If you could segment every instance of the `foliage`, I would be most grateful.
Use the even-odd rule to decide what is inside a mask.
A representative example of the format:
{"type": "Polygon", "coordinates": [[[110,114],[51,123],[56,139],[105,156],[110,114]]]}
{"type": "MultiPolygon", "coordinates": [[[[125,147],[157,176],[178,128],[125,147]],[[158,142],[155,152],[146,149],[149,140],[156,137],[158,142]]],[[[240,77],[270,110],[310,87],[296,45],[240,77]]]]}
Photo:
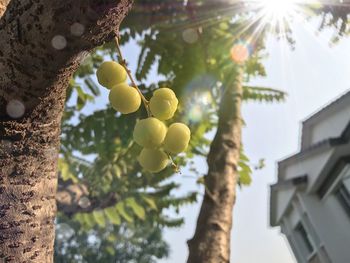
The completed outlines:
{"type": "MultiPolygon", "coordinates": [[[[92,75],[95,70],[106,57],[116,60],[114,43],[109,43],[97,49],[88,57],[72,79],[67,94],[67,105],[62,124],[62,140],[59,164],[61,178],[88,185],[89,200],[100,200],[102,205],[91,212],[77,213],[70,218],[59,212],[58,226],[68,224],[75,233],[64,241],[62,228],[58,227],[58,234],[56,242],[56,262],[133,262],[154,262],[154,256],[159,257],[167,256],[167,248],[162,239],[161,227],[179,227],[183,222],[183,218],[166,217],[165,211],[170,208],[178,211],[179,206],[196,201],[196,193],[179,196],[174,194],[179,185],[174,183],[171,178],[175,174],[171,167],[158,174],[144,173],[136,160],[141,148],[132,142],[132,131],[137,119],[145,117],[147,112],[139,112],[128,115],[120,115],[108,106],[90,113],[85,112],[86,106],[91,105],[103,94],[92,75]],[[111,195],[115,196],[117,203],[107,206],[103,206],[103,201],[111,195]],[[148,246],[143,245],[147,241],[148,246]]],[[[250,51],[250,55],[244,66],[246,82],[253,77],[266,75],[262,61],[265,56],[263,39],[249,39],[255,28],[242,32],[242,26],[246,22],[244,14],[238,18],[226,17],[219,18],[220,13],[213,11],[210,24],[206,15],[200,16],[198,20],[177,5],[177,13],[166,17],[168,19],[150,26],[141,24],[139,14],[131,14],[124,25],[121,36],[121,44],[131,39],[137,39],[141,48],[136,75],[139,82],[146,82],[149,78],[150,69],[157,64],[157,71],[165,80],[146,85],[141,83],[139,87],[148,99],[156,88],[168,86],[174,90],[182,105],[174,119],[188,123],[192,133],[190,145],[186,154],[178,156],[175,161],[181,166],[188,165],[195,156],[206,156],[211,142],[206,136],[208,132],[213,131],[217,125],[220,100],[224,89],[231,84],[232,74],[237,68],[238,64],[232,61],[230,51],[233,45],[243,43],[250,51]],[[183,38],[185,30],[190,30],[197,39],[190,43],[183,38]]],[[[285,96],[284,92],[262,87],[253,87],[246,85],[244,89],[244,100],[275,102],[283,100],[285,96]]],[[[248,185],[251,181],[251,165],[248,158],[242,152],[239,164],[240,170],[239,184],[248,185]]]]}
{"type": "MultiPolygon", "coordinates": [[[[140,262],[154,262],[154,256],[161,257],[167,256],[167,247],[161,237],[161,227],[179,227],[183,222],[183,218],[168,218],[163,211],[171,207],[178,211],[179,206],[196,201],[196,193],[175,197],[170,193],[180,186],[168,180],[174,173],[171,167],[158,174],[144,173],[136,160],[141,148],[132,141],[132,132],[136,119],[146,115],[145,111],[129,115],[120,115],[110,108],[95,111],[89,115],[84,114],[83,107],[92,101],[92,95],[100,94],[99,87],[92,89],[86,80],[91,79],[90,75],[101,61],[100,56],[106,56],[104,50],[98,50],[90,56],[89,61],[99,61],[99,63],[84,64],[75,74],[75,80],[71,82],[68,94],[67,105],[62,125],[61,152],[59,162],[60,177],[65,181],[71,180],[75,183],[87,183],[90,200],[105,200],[112,194],[119,200],[112,206],[100,207],[89,213],[78,213],[69,218],[61,212],[58,216],[58,221],[64,225],[69,225],[75,233],[67,244],[74,243],[68,247],[62,242],[60,233],[65,230],[59,228],[56,243],[56,262],[69,258],[73,262],[109,262],[113,258],[120,262],[132,262],[131,258],[140,262]],[[108,253],[104,256],[98,252],[107,249],[112,251],[111,247],[124,253],[115,254],[108,253]],[[89,239],[92,235],[101,239],[98,248],[95,244],[90,244],[89,239]],[[150,241],[145,230],[139,232],[139,226],[148,226],[150,241]],[[107,235],[119,238],[112,244],[106,239],[107,235]],[[136,241],[150,242],[148,248],[136,241]],[[135,237],[135,242],[128,239],[124,233],[135,237]],[[118,250],[127,245],[127,250],[118,250]],[[86,96],[78,95],[82,90],[86,96]]],[[[184,156],[176,158],[179,165],[186,163],[184,156]]],[[[140,85],[141,89],[145,91],[147,87],[140,85]]],[[[151,90],[155,89],[158,85],[152,85],[151,90]]],[[[144,92],[149,95],[151,91],[144,92]]]]}
{"type": "MultiPolygon", "coordinates": [[[[230,51],[236,45],[240,45],[249,52],[249,58],[244,64],[245,79],[247,82],[253,77],[259,76],[264,77],[266,73],[261,60],[265,57],[264,50],[264,34],[263,30],[256,39],[251,38],[259,25],[252,24],[243,31],[242,27],[248,24],[252,14],[242,14],[238,17],[232,18],[232,15],[221,17],[222,10],[213,8],[210,13],[211,17],[209,24],[205,14],[196,15],[194,10],[185,9],[180,15],[176,13],[160,23],[153,24],[150,30],[138,32],[142,38],[139,42],[141,52],[139,57],[136,77],[141,81],[147,78],[151,68],[156,63],[158,67],[158,73],[166,77],[175,91],[182,99],[185,106],[179,117],[191,122],[197,119],[187,116],[194,104],[200,105],[200,111],[204,111],[198,117],[200,124],[194,134],[200,134],[198,141],[193,137],[191,153],[206,156],[210,141],[206,140],[204,135],[216,127],[218,109],[223,92],[231,83],[233,73],[239,65],[233,60],[230,51]],[[203,97],[206,101],[204,104],[193,99],[203,97]],[[193,35],[191,39],[185,39],[188,31],[193,35]]],[[[279,102],[284,100],[286,96],[284,92],[270,88],[244,85],[243,99],[264,102],[279,102]]],[[[251,169],[248,157],[242,153],[239,164],[240,178],[239,183],[243,185],[249,185],[251,181],[251,169]]],[[[178,8],[176,3],[169,8],[178,8]]],[[[140,1],[144,4],[148,1],[140,1]]]]}
{"type": "MultiPolygon", "coordinates": [[[[168,218],[163,211],[173,207],[176,212],[180,206],[196,201],[196,193],[180,196],[173,194],[179,186],[170,180],[175,172],[170,168],[159,174],[144,173],[136,161],[140,148],[131,141],[132,131],[137,119],[146,116],[145,111],[123,117],[107,106],[92,112],[86,111],[87,105],[91,106],[103,94],[92,75],[105,57],[117,60],[114,43],[107,43],[90,54],[71,80],[67,93],[67,104],[62,125],[62,143],[59,164],[60,175],[63,180],[87,184],[91,200],[103,200],[113,194],[118,202],[110,206],[103,206],[89,213],[78,213],[70,218],[59,212],[55,253],[55,262],[155,262],[155,258],[167,257],[168,249],[162,238],[161,231],[163,226],[176,227],[184,223],[182,218],[168,218]],[[67,236],[67,232],[74,232],[67,236]]],[[[230,84],[232,74],[238,66],[232,59],[230,51],[234,45],[241,45],[248,49],[250,55],[244,66],[245,71],[244,100],[263,102],[280,102],[286,97],[285,93],[271,88],[248,86],[249,80],[254,77],[267,75],[262,62],[266,55],[264,51],[264,30],[260,31],[258,23],[248,23],[250,17],[255,16],[250,12],[241,12],[239,5],[229,5],[224,1],[189,0],[186,6],[183,0],[137,0],[134,8],[122,25],[121,36],[121,43],[125,44],[132,40],[137,40],[141,49],[135,74],[139,82],[142,92],[149,97],[156,88],[168,86],[173,88],[180,100],[181,107],[174,119],[189,123],[192,134],[190,146],[186,155],[179,156],[175,161],[181,165],[190,165],[193,157],[207,155],[211,142],[206,135],[215,129],[218,119],[218,110],[223,90],[230,84]],[[155,66],[164,80],[149,85],[141,84],[149,82],[150,70],[155,66]],[[254,34],[258,29],[260,38],[254,34]]],[[[340,36],[348,34],[348,24],[347,20],[348,8],[339,6],[309,9],[323,17],[320,28],[335,27],[339,31],[334,41],[340,36]]],[[[260,169],[264,166],[263,159],[255,168],[242,150],[239,162],[239,185],[248,185],[252,182],[251,173],[253,168],[260,169]]],[[[289,40],[293,42],[290,29],[286,27],[289,40]]],[[[202,175],[198,174],[198,184],[203,183],[202,175]]],[[[196,174],[196,167],[189,168],[196,174]]]]}
{"type": "MultiPolygon", "coordinates": [[[[63,220],[57,224],[57,228],[58,234],[56,239],[55,252],[55,262],[60,263],[70,262],[71,263],[88,263],[103,262],[108,263],[112,262],[125,263],[154,263],[159,259],[167,256],[169,252],[168,245],[162,239],[162,232],[160,226],[154,225],[150,222],[146,223],[142,222],[132,225],[121,224],[119,225],[108,224],[103,230],[97,227],[92,228],[88,231],[84,231],[84,226],[75,221],[69,221],[69,225],[65,223],[66,219],[63,217],[59,217],[63,220]]],[[[93,221],[91,224],[94,225],[93,221]]]]}

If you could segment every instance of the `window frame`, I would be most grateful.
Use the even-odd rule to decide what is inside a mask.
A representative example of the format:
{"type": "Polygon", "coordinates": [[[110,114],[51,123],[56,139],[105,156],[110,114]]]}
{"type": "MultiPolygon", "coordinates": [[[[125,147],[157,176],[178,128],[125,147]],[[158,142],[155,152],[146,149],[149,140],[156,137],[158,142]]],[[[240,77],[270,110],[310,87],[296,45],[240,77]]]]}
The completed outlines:
{"type": "Polygon", "coordinates": [[[315,251],[315,245],[312,239],[312,236],[308,233],[307,229],[303,223],[304,222],[299,221],[295,226],[293,230],[298,244],[297,245],[301,251],[302,253],[306,253],[305,256],[307,258],[311,256],[315,251]]]}
{"type": "Polygon", "coordinates": [[[343,177],[340,182],[340,183],[335,192],[335,196],[336,196],[339,202],[346,213],[349,217],[350,219],[350,189],[345,185],[344,180],[345,179],[349,179],[348,175],[347,177],[343,177]]]}
{"type": "Polygon", "coordinates": [[[336,190],[340,184],[343,178],[348,176],[350,173],[350,156],[345,158],[341,158],[336,164],[329,172],[327,177],[317,190],[317,194],[319,198],[323,200],[327,198],[329,195],[334,194],[336,190]]]}

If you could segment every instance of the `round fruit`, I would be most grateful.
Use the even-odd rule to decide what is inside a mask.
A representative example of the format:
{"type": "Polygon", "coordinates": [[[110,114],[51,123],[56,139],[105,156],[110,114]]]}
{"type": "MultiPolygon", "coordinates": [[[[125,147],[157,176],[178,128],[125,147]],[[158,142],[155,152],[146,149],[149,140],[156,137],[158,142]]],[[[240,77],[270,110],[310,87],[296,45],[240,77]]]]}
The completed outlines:
{"type": "Polygon", "coordinates": [[[159,146],[163,143],[166,133],[167,129],[164,123],[157,119],[152,117],[149,117],[149,118],[138,121],[135,126],[133,134],[133,137],[136,143],[143,147],[148,148],[155,148],[159,146]]]}
{"type": "Polygon", "coordinates": [[[167,120],[173,117],[174,114],[177,108],[178,103],[178,99],[177,99],[175,94],[171,89],[167,88],[160,88],[154,92],[153,96],[150,101],[150,109],[153,115],[157,118],[161,120],[167,120]]]}
{"type": "Polygon", "coordinates": [[[150,172],[156,173],[161,171],[162,170],[167,166],[168,162],[168,156],[163,151],[156,149],[149,149],[143,148],[138,158],[138,160],[141,166],[146,170],[150,172]]]}
{"type": "Polygon", "coordinates": [[[101,85],[109,89],[118,84],[125,82],[127,78],[127,73],[123,66],[116,62],[112,61],[106,61],[101,64],[96,73],[98,81],[101,85]]]}
{"type": "Polygon", "coordinates": [[[164,142],[164,147],[165,151],[173,154],[177,154],[182,152],[185,151],[188,145],[190,138],[191,133],[190,130],[185,124],[181,123],[173,123],[168,129],[164,142]]]}
{"type": "Polygon", "coordinates": [[[113,108],[118,111],[124,114],[126,114],[134,112],[138,110],[141,104],[141,97],[139,93],[138,93],[136,89],[124,83],[117,85],[112,88],[109,94],[109,100],[113,108]]]}
{"type": "Polygon", "coordinates": [[[160,88],[155,91],[154,90],[153,96],[165,99],[171,100],[175,98],[176,98],[176,96],[172,89],[166,88],[160,88]]]}

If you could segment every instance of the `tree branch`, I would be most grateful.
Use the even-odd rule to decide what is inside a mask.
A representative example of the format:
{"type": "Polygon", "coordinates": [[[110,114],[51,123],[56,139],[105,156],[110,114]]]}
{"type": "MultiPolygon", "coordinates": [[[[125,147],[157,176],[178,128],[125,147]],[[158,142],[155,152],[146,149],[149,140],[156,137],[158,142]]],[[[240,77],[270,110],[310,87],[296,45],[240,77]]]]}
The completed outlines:
{"type": "Polygon", "coordinates": [[[84,182],[75,183],[71,180],[64,181],[59,178],[58,183],[58,189],[56,197],[58,211],[63,213],[69,217],[77,213],[88,213],[93,211],[97,209],[102,209],[111,206],[115,205],[120,199],[116,193],[110,193],[102,199],[100,198],[91,198],[89,195],[88,187],[84,182]]]}

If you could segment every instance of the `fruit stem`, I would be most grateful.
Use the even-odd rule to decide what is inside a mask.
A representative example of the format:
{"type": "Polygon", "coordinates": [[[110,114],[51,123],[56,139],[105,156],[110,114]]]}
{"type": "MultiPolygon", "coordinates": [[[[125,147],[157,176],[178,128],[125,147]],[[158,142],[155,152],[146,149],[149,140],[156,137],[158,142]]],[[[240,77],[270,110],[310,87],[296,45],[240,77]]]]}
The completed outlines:
{"type": "Polygon", "coordinates": [[[167,154],[169,159],[171,162],[171,166],[174,168],[175,172],[181,174],[180,168],[178,166],[174,161],[170,154],[169,153],[165,153],[167,154]]]}
{"type": "Polygon", "coordinates": [[[119,63],[124,67],[131,82],[133,87],[137,90],[140,96],[147,111],[148,116],[149,116],[150,118],[151,114],[149,107],[149,102],[142,93],[138,87],[131,73],[131,71],[127,66],[126,60],[124,58],[122,54],[120,46],[118,37],[115,37],[116,47],[119,58],[119,63]]]}

